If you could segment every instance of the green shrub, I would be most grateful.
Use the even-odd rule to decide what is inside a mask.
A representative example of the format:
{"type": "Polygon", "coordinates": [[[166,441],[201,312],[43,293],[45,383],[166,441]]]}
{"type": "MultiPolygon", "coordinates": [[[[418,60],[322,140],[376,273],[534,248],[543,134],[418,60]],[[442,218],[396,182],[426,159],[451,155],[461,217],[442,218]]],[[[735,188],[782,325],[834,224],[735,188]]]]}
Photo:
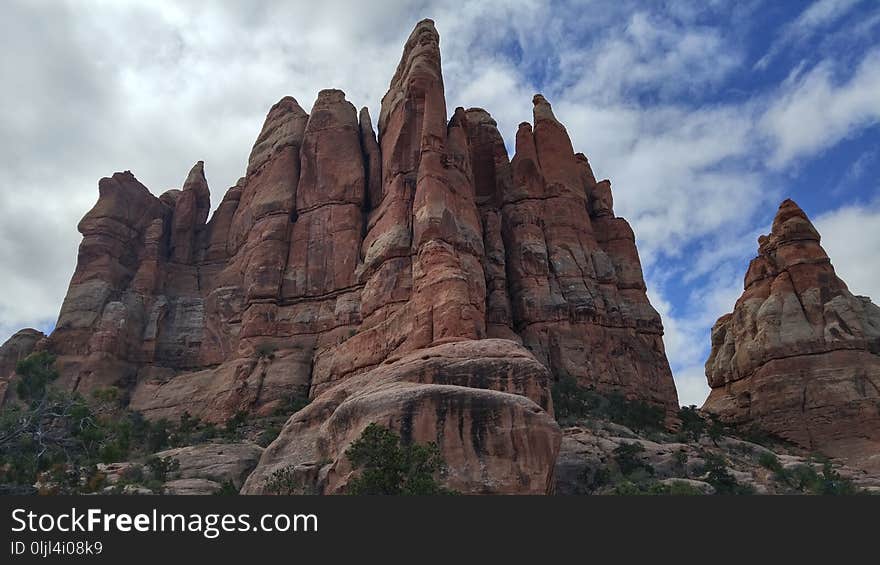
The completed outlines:
{"type": "Polygon", "coordinates": [[[577,477],[577,494],[591,494],[606,485],[609,484],[612,478],[611,473],[607,467],[600,467],[596,468],[585,468],[577,477]]]}
{"type": "Polygon", "coordinates": [[[775,470],[774,478],[792,490],[803,493],[821,495],[851,495],[864,493],[851,480],[843,478],[834,468],[830,461],[824,460],[821,474],[816,471],[812,463],[805,463],[784,470],[781,465],[775,470]]]}
{"type": "Polygon", "coordinates": [[[47,352],[33,353],[17,363],[15,372],[20,376],[16,386],[16,392],[20,399],[27,401],[33,401],[41,399],[46,395],[48,384],[52,382],[58,378],[58,373],[54,365],[55,357],[47,352]]]}
{"type": "Polygon", "coordinates": [[[703,491],[683,481],[671,481],[668,485],[655,480],[643,481],[634,481],[626,480],[616,485],[613,490],[613,494],[629,496],[636,495],[654,495],[689,496],[704,495],[703,491]]]}
{"type": "Polygon", "coordinates": [[[608,395],[607,415],[611,421],[628,427],[637,431],[663,430],[665,413],[662,407],[653,405],[641,400],[629,400],[617,393],[608,395]]]}
{"type": "Polygon", "coordinates": [[[694,404],[690,406],[681,408],[678,413],[678,416],[681,421],[681,426],[680,431],[685,437],[695,442],[700,440],[706,430],[706,423],[694,404]]]}
{"type": "Polygon", "coordinates": [[[759,456],[758,463],[763,467],[778,474],[783,472],[783,468],[779,460],[775,454],[768,452],[762,452],[759,456]]]}
{"type": "Polygon", "coordinates": [[[256,441],[257,444],[262,447],[267,447],[279,436],[281,431],[281,427],[276,425],[271,425],[261,432],[256,441]]]}
{"type": "Polygon", "coordinates": [[[623,476],[629,476],[640,470],[652,477],[655,471],[652,466],[643,460],[640,455],[645,451],[643,444],[636,442],[630,443],[623,443],[616,447],[613,452],[618,469],[623,476]]]}
{"type": "Polygon", "coordinates": [[[240,494],[239,491],[231,481],[228,480],[223,482],[218,490],[213,494],[223,496],[236,496],[240,494]]]}
{"type": "Polygon", "coordinates": [[[851,480],[843,478],[838,472],[834,470],[831,462],[826,460],[823,465],[823,471],[817,482],[813,492],[820,495],[851,495],[864,493],[861,489],[857,488],[851,480]]]}
{"type": "Polygon", "coordinates": [[[656,406],[640,400],[631,400],[618,393],[600,394],[592,388],[580,386],[574,377],[566,376],[557,380],[552,387],[552,394],[556,419],[564,424],[590,418],[606,419],[640,432],[660,431],[664,430],[665,413],[662,407],[656,406]]]}
{"type": "Polygon", "coordinates": [[[118,482],[119,487],[129,484],[143,484],[147,478],[145,474],[142,466],[135,464],[125,468],[120,474],[118,482]]]}
{"type": "Polygon", "coordinates": [[[258,358],[263,358],[274,359],[277,346],[267,343],[261,343],[256,347],[255,352],[258,358]]]}
{"type": "Polygon", "coordinates": [[[704,491],[684,481],[670,481],[667,485],[668,491],[666,494],[674,496],[690,496],[705,495],[704,491]]]}
{"type": "Polygon", "coordinates": [[[567,376],[561,378],[554,383],[551,391],[556,419],[561,422],[571,422],[589,416],[598,409],[601,399],[589,389],[579,386],[575,378],[567,376]]]}
{"type": "Polygon", "coordinates": [[[110,387],[100,388],[93,391],[91,396],[98,402],[110,405],[118,405],[122,397],[121,391],[118,387],[112,386],[110,387]]]}
{"type": "Polygon", "coordinates": [[[161,482],[165,482],[171,474],[179,470],[180,465],[178,460],[171,457],[160,458],[155,456],[153,456],[147,459],[146,464],[152,475],[152,479],[161,482]]]}
{"type": "Polygon", "coordinates": [[[674,454],[674,459],[676,468],[683,474],[687,474],[687,464],[689,457],[687,451],[681,449],[674,454]]]}
{"type": "Polygon", "coordinates": [[[264,491],[269,494],[288,496],[292,495],[315,494],[314,489],[306,480],[302,474],[297,472],[294,466],[290,465],[274,471],[267,479],[264,484],[264,491]]]}
{"type": "Polygon", "coordinates": [[[307,395],[301,394],[294,394],[286,396],[282,399],[282,403],[273,412],[274,416],[288,417],[306,407],[310,401],[307,395]]]}
{"type": "Polygon", "coordinates": [[[237,411],[234,416],[226,421],[225,426],[222,432],[222,435],[226,440],[233,441],[241,439],[243,431],[248,419],[248,413],[244,411],[237,411]]]}
{"type": "Polygon", "coordinates": [[[400,437],[389,429],[371,422],[360,436],[345,452],[354,469],[361,470],[361,474],[348,484],[348,494],[363,495],[425,495],[446,494],[450,492],[435,481],[435,476],[445,468],[437,444],[402,444],[400,437]]]}
{"type": "Polygon", "coordinates": [[[707,430],[707,435],[716,447],[718,446],[718,441],[726,431],[726,428],[717,415],[710,413],[710,423],[707,430]]]}
{"type": "Polygon", "coordinates": [[[703,472],[706,476],[706,481],[715,488],[716,494],[725,495],[741,495],[754,494],[754,489],[749,485],[740,484],[732,474],[728,471],[727,462],[723,457],[709,453],[706,457],[706,461],[703,472]]]}

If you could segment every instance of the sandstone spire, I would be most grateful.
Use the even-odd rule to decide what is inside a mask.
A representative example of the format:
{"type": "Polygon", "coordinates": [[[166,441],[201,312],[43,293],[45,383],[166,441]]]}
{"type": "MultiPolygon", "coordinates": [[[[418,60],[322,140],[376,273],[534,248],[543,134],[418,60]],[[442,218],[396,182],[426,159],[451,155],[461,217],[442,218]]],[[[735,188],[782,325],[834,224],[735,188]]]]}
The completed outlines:
{"type": "Polygon", "coordinates": [[[204,165],[203,161],[198,161],[189,172],[182,189],[176,200],[172,217],[171,236],[171,259],[177,262],[186,263],[193,259],[198,235],[204,227],[210,211],[210,193],[204,173],[204,165]]]}
{"type": "Polygon", "coordinates": [[[527,123],[520,124],[516,140],[516,153],[512,161],[513,185],[503,198],[502,217],[514,327],[530,350],[560,377],[573,377],[581,383],[607,392],[616,391],[634,398],[642,398],[664,406],[671,415],[678,407],[673,381],[663,347],[661,319],[648,301],[634,237],[627,222],[612,215],[610,182],[596,183],[586,158],[575,154],[566,129],[556,118],[546,97],[534,96],[534,127],[527,123]],[[611,354],[615,348],[632,352],[624,357],[611,354]]]}
{"type": "Polygon", "coordinates": [[[300,174],[296,192],[296,209],[281,297],[288,298],[316,297],[353,286],[359,259],[359,251],[363,229],[363,207],[365,199],[365,171],[357,111],[340,90],[321,90],[314,105],[304,132],[300,154],[300,174]]]}
{"type": "Polygon", "coordinates": [[[703,408],[731,422],[756,426],[798,444],[834,456],[850,457],[856,464],[878,465],[866,459],[880,447],[880,326],[880,309],[864,297],[853,296],[838,276],[820,243],[820,236],[801,208],[791,200],[785,200],[779,207],[769,235],[759,237],[759,255],[752,260],[744,280],[744,291],[732,313],[719,318],[712,330],[712,350],[705,369],[712,391],[703,408]]]}

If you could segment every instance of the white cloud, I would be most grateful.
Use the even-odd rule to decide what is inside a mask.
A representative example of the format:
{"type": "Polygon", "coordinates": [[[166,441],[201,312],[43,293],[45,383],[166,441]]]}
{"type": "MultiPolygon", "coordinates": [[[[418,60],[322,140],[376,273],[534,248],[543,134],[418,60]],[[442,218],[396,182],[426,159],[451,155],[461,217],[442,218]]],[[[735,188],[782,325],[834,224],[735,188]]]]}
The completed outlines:
{"type": "Polygon", "coordinates": [[[766,54],[754,64],[754,69],[759,70],[766,69],[773,60],[782,52],[791,46],[801,44],[815,36],[818,32],[837,21],[851,11],[861,0],[817,0],[809,6],[793,21],[784,27],[779,37],[774,41],[766,54]]]}
{"type": "Polygon", "coordinates": [[[739,62],[741,55],[738,49],[726,42],[720,28],[690,27],[680,22],[639,11],[631,15],[625,25],[611,33],[603,34],[603,39],[587,50],[565,50],[562,54],[561,66],[569,71],[570,76],[561,77],[562,81],[576,81],[566,90],[570,97],[587,97],[594,101],[611,102],[619,100],[623,95],[646,90],[665,98],[682,93],[695,94],[704,88],[717,85],[739,62]]]}
{"type": "Polygon", "coordinates": [[[680,405],[685,406],[695,405],[699,408],[704,403],[710,391],[705,374],[705,368],[703,364],[697,364],[678,369],[675,374],[675,379],[680,405]]]}
{"type": "MultiPolygon", "coordinates": [[[[871,297],[875,303],[880,303],[880,261],[878,261],[878,243],[880,243],[880,201],[871,204],[846,206],[821,215],[813,221],[822,238],[822,245],[831,258],[837,274],[846,282],[851,292],[871,297]]],[[[880,185],[876,185],[876,189],[880,190],[880,185]]]]}
{"type": "Polygon", "coordinates": [[[764,115],[760,125],[762,132],[771,138],[775,147],[769,164],[778,168],[784,167],[799,157],[813,155],[866,128],[876,124],[880,121],[880,49],[874,49],[865,54],[852,76],[845,82],[837,84],[834,75],[835,66],[831,60],[825,60],[805,74],[793,77],[783,87],[764,115]]]}

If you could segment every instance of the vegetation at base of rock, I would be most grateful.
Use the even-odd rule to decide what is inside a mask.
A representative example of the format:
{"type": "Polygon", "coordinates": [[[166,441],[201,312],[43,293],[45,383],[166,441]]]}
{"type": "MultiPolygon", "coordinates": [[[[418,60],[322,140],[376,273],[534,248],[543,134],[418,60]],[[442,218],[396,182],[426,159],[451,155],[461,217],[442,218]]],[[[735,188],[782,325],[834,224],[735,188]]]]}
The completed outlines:
{"type": "Polygon", "coordinates": [[[822,461],[822,472],[818,474],[812,462],[792,466],[787,468],[783,466],[777,457],[771,453],[763,453],[759,459],[760,465],[773,472],[776,481],[785,485],[795,492],[820,495],[851,495],[864,493],[852,481],[841,476],[833,467],[832,463],[828,460],[822,461]]]}
{"type": "Polygon", "coordinates": [[[441,485],[435,478],[446,468],[436,444],[403,443],[397,434],[385,427],[372,422],[365,429],[357,440],[351,444],[345,453],[353,468],[362,472],[348,484],[347,493],[355,495],[425,495],[448,494],[452,492],[441,485]]]}
{"type": "Polygon", "coordinates": [[[655,475],[653,467],[644,461],[639,455],[645,451],[644,446],[636,441],[631,443],[623,443],[614,450],[615,461],[620,472],[625,476],[629,476],[636,472],[641,471],[651,476],[655,475]]]}
{"type": "Polygon", "coordinates": [[[255,353],[258,358],[263,358],[274,359],[277,350],[277,346],[270,344],[263,343],[257,346],[255,350],[255,353]]]}
{"type": "Polygon", "coordinates": [[[238,489],[232,482],[227,480],[222,482],[220,488],[213,494],[221,496],[236,496],[240,494],[238,489]]]}
{"type": "Polygon", "coordinates": [[[266,481],[264,485],[264,492],[268,494],[279,495],[296,495],[317,494],[314,486],[311,482],[307,480],[305,475],[297,472],[294,465],[284,467],[273,472],[266,481]]]}
{"type": "Polygon", "coordinates": [[[683,481],[671,481],[668,483],[664,483],[657,481],[646,481],[638,483],[629,481],[625,481],[615,486],[613,494],[626,496],[637,495],[659,495],[682,496],[691,496],[704,495],[705,493],[699,489],[683,481]]]}
{"type": "Polygon", "coordinates": [[[169,476],[170,475],[178,470],[180,466],[178,461],[174,458],[168,457],[161,458],[153,456],[146,461],[147,468],[151,471],[152,479],[162,482],[166,481],[169,476]]]}
{"type": "Polygon", "coordinates": [[[236,441],[263,434],[262,425],[280,426],[292,410],[302,406],[304,402],[299,396],[289,400],[264,422],[251,422],[244,413],[238,414],[222,427],[203,422],[185,412],[177,424],[166,420],[151,422],[138,413],[125,409],[123,396],[115,386],[96,390],[87,397],[51,386],[57,377],[53,356],[39,351],[20,361],[15,371],[19,377],[16,387],[18,402],[7,403],[0,413],[0,492],[15,493],[73,494],[99,492],[108,487],[105,476],[98,469],[98,464],[143,460],[148,473],[138,463],[125,470],[111,490],[118,492],[131,485],[159,492],[163,482],[177,471],[178,462],[170,458],[157,458],[152,455],[165,449],[214,441],[236,441]]]}
{"type": "Polygon", "coordinates": [[[47,386],[58,378],[58,373],[55,367],[55,357],[48,352],[36,352],[17,363],[16,372],[20,377],[16,386],[16,394],[24,401],[36,400],[44,397],[47,386]]]}
{"type": "Polygon", "coordinates": [[[581,386],[573,377],[565,376],[559,378],[553,385],[552,394],[556,419],[563,424],[570,424],[584,419],[599,418],[623,425],[637,431],[664,431],[664,411],[662,407],[653,405],[641,400],[631,400],[618,393],[600,394],[590,387],[581,386]]]}
{"type": "Polygon", "coordinates": [[[699,441],[705,432],[706,428],[706,423],[704,418],[700,413],[695,405],[692,405],[687,407],[683,407],[679,410],[678,414],[681,424],[679,431],[683,438],[692,441],[699,441]]]}
{"type": "Polygon", "coordinates": [[[723,495],[746,495],[755,494],[755,490],[752,486],[738,482],[736,478],[730,473],[726,459],[720,455],[712,454],[707,454],[705,458],[706,462],[702,471],[705,476],[705,481],[714,487],[716,494],[723,495]]]}
{"type": "Polygon", "coordinates": [[[702,495],[706,493],[685,481],[674,481],[662,482],[655,477],[655,468],[644,459],[645,448],[640,442],[624,442],[613,450],[613,462],[610,466],[584,470],[579,478],[583,488],[582,494],[643,495],[702,495]]]}

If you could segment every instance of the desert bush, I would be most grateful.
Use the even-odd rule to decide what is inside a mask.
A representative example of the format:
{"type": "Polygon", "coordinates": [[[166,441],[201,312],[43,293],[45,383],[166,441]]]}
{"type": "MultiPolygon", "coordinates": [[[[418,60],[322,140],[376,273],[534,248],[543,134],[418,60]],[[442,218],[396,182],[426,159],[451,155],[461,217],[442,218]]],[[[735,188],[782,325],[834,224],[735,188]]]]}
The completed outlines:
{"type": "Polygon", "coordinates": [[[58,373],[54,366],[55,357],[47,352],[33,353],[17,363],[16,372],[19,377],[16,387],[17,396],[24,401],[40,401],[47,393],[47,386],[58,378],[58,373]]]}
{"type": "Polygon", "coordinates": [[[716,494],[725,495],[743,495],[754,494],[754,488],[749,485],[739,483],[733,475],[729,472],[726,460],[721,456],[713,454],[707,454],[705,458],[706,462],[703,469],[703,473],[707,476],[705,480],[715,488],[716,494]]]}
{"type": "Polygon", "coordinates": [[[616,447],[613,452],[616,464],[621,474],[625,476],[630,476],[640,470],[652,477],[655,471],[652,466],[641,458],[641,455],[645,450],[642,444],[637,442],[623,443],[616,447]]]}
{"type": "Polygon", "coordinates": [[[161,482],[165,482],[171,474],[179,470],[180,466],[179,461],[171,457],[163,457],[163,458],[152,456],[146,460],[146,466],[151,472],[152,479],[161,482]]]}
{"type": "Polygon", "coordinates": [[[600,394],[592,388],[580,386],[573,377],[568,376],[557,379],[552,388],[554,410],[557,420],[564,424],[574,423],[583,419],[594,418],[605,419],[623,425],[640,432],[663,431],[665,413],[662,407],[656,406],[640,400],[631,400],[618,393],[600,394]]]}
{"type": "Polygon", "coordinates": [[[294,466],[290,465],[279,469],[273,472],[266,480],[264,484],[264,491],[269,494],[278,495],[292,495],[315,494],[313,486],[306,481],[303,474],[297,472],[294,466]]]}
{"type": "Polygon", "coordinates": [[[687,407],[683,407],[678,411],[678,416],[681,421],[680,433],[684,435],[685,441],[690,440],[695,442],[700,440],[706,430],[706,423],[694,404],[687,407]]]}
{"type": "Polygon", "coordinates": [[[370,423],[360,437],[344,452],[354,468],[362,473],[348,484],[348,493],[358,495],[426,495],[447,494],[451,492],[441,486],[435,478],[445,467],[438,446],[433,443],[427,444],[403,443],[397,434],[381,425],[370,423]]]}
{"type": "Polygon", "coordinates": [[[227,480],[222,482],[220,488],[213,494],[223,496],[236,496],[240,494],[239,491],[231,481],[227,480]]]}

